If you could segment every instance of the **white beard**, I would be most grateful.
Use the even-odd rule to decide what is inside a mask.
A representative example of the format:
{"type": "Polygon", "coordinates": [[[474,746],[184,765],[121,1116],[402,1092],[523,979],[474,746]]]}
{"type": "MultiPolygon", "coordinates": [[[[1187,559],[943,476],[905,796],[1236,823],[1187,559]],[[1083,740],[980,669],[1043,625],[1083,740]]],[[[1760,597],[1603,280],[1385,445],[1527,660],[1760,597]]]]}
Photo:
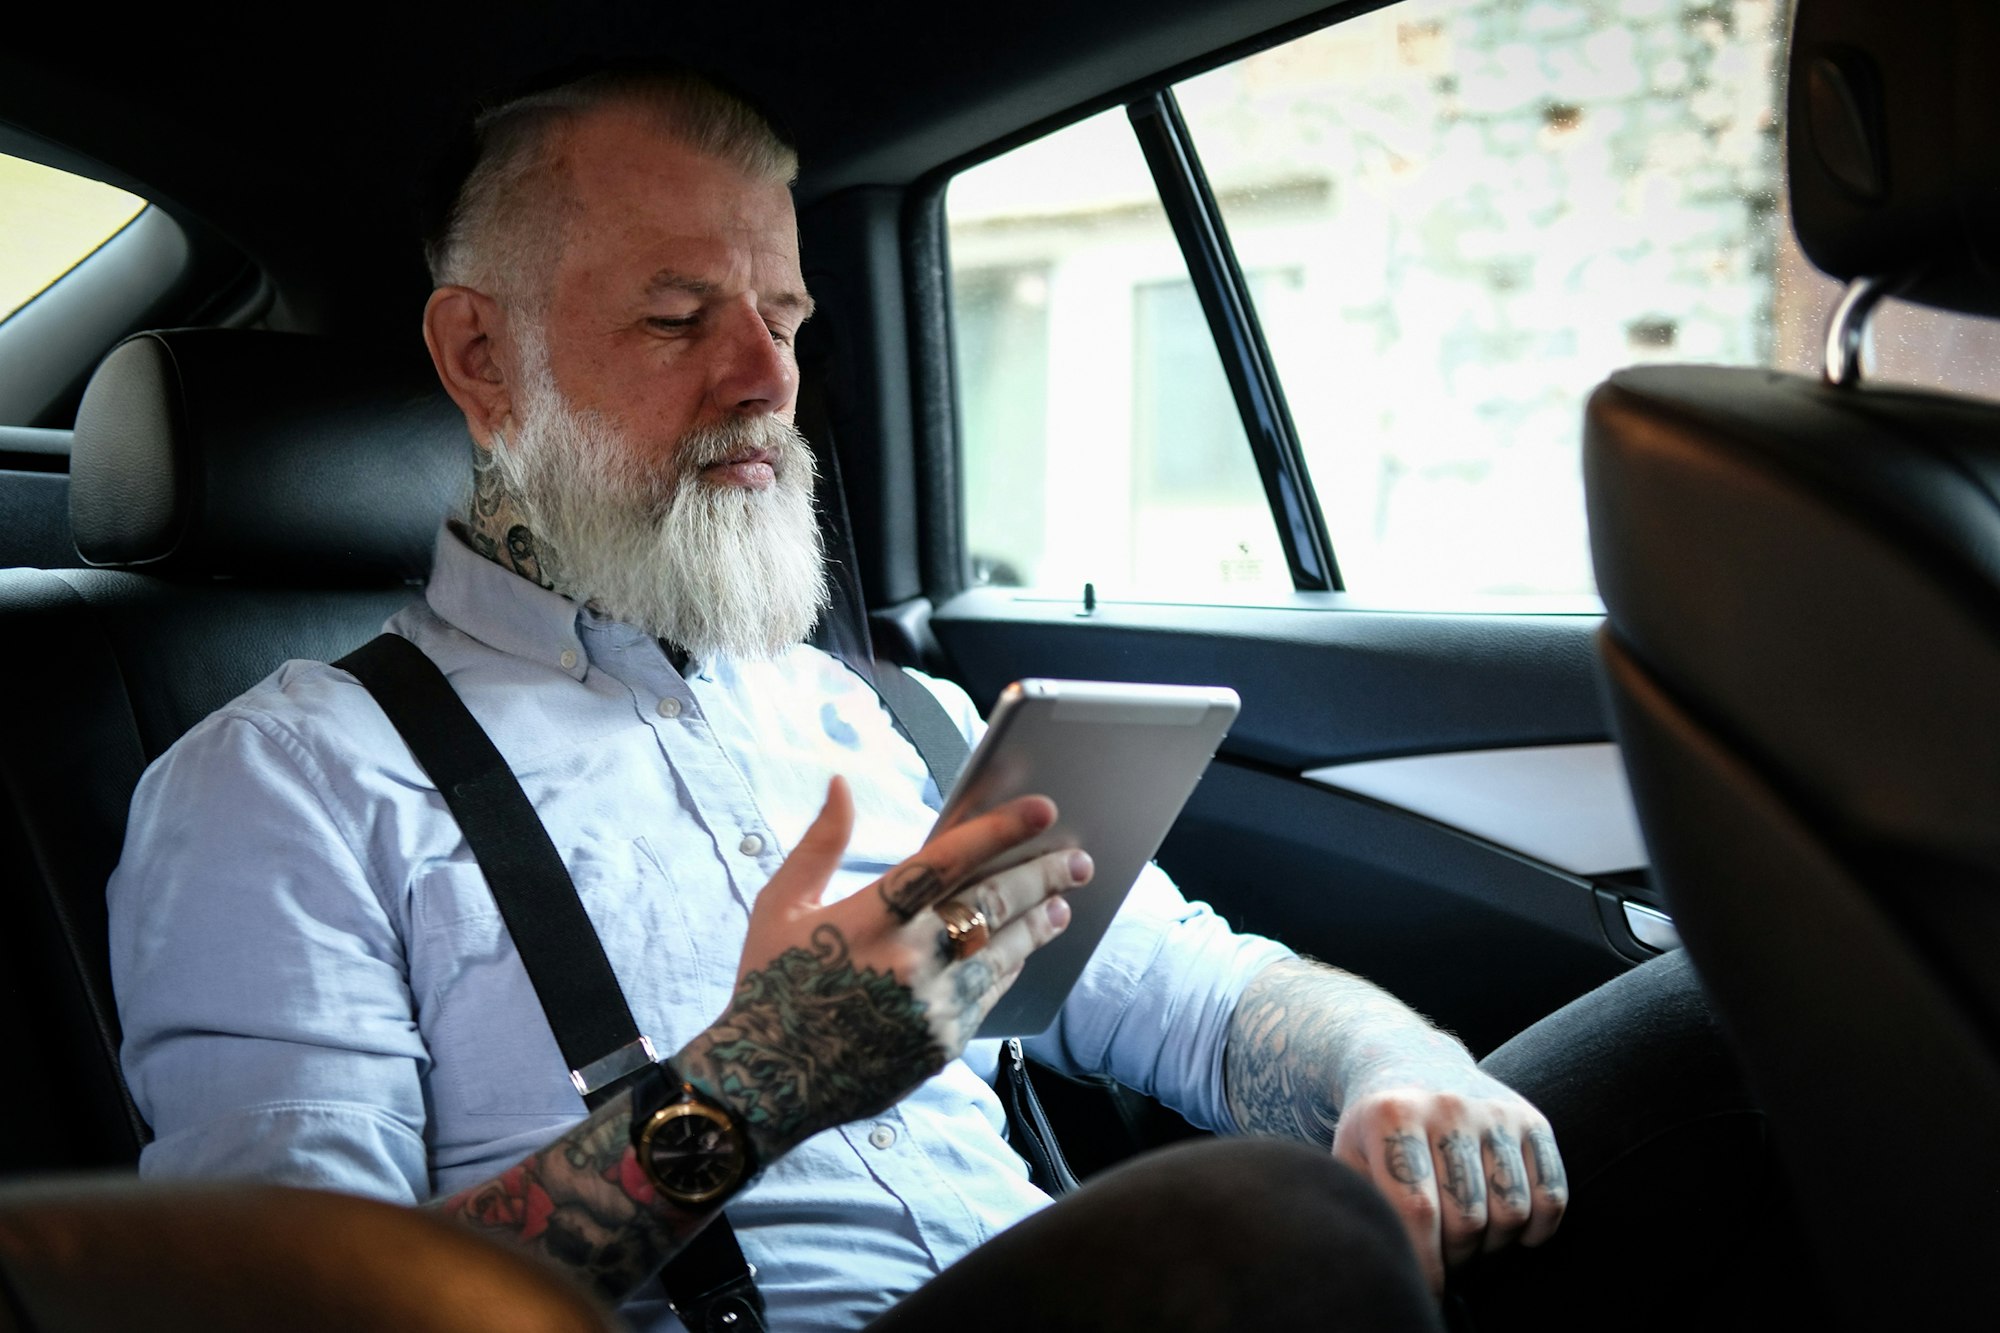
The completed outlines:
{"type": "Polygon", "coordinates": [[[596,412],[577,412],[563,396],[538,348],[524,348],[529,369],[511,439],[495,438],[488,465],[537,543],[543,577],[557,592],[704,658],[720,655],[766,660],[805,640],[828,602],[820,534],[813,507],[814,463],[803,437],[788,424],[769,416],[741,417],[690,432],[675,443],[666,467],[649,469],[612,423],[596,412]],[[747,447],[772,450],[775,482],[763,490],[711,484],[700,475],[703,466],[741,454],[747,447]]]}

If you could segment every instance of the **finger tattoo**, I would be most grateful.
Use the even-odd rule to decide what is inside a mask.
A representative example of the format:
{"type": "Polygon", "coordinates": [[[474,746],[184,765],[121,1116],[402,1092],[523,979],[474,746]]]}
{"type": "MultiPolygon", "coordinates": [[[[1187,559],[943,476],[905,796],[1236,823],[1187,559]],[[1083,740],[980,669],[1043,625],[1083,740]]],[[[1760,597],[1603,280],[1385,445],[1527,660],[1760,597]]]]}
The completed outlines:
{"type": "Polygon", "coordinates": [[[930,867],[920,863],[906,863],[891,870],[877,885],[878,891],[889,911],[903,924],[909,924],[919,913],[950,895],[951,887],[930,867]]]}
{"type": "Polygon", "coordinates": [[[1480,1153],[1476,1142],[1470,1134],[1453,1130],[1437,1140],[1437,1153],[1443,1165],[1443,1187],[1462,1211],[1469,1214],[1484,1206],[1486,1199],[1485,1183],[1480,1172],[1480,1153]]]}
{"type": "Polygon", "coordinates": [[[1528,1190],[1523,1159],[1518,1143],[1510,1136],[1494,1130],[1486,1133],[1485,1144],[1493,1163],[1489,1181],[1493,1194],[1511,1206],[1525,1206],[1528,1200],[1528,1190]]]}
{"type": "Polygon", "coordinates": [[[1412,1134],[1392,1134],[1384,1137],[1385,1163],[1392,1178],[1414,1190],[1431,1177],[1430,1152],[1423,1138],[1412,1134]]]}
{"type": "Polygon", "coordinates": [[[957,969],[954,979],[954,993],[960,1007],[960,1023],[969,1030],[980,1015],[979,1010],[988,992],[997,981],[997,974],[991,963],[984,959],[975,956],[963,961],[957,969]]]}
{"type": "Polygon", "coordinates": [[[1548,1129],[1531,1129],[1528,1134],[1530,1149],[1534,1156],[1536,1170],[1545,1191],[1557,1193],[1566,1189],[1566,1173],[1552,1133],[1548,1129]]]}

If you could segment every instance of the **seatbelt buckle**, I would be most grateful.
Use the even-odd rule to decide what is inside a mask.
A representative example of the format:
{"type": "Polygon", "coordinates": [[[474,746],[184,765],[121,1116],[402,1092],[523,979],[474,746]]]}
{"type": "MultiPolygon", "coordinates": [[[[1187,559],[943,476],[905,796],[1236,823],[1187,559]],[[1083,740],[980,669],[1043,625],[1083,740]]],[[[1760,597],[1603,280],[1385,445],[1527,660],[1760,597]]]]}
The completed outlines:
{"type": "Polygon", "coordinates": [[[648,1036],[640,1035],[633,1041],[604,1056],[569,1071],[570,1080],[580,1095],[587,1097],[650,1064],[658,1063],[658,1057],[648,1036]]]}

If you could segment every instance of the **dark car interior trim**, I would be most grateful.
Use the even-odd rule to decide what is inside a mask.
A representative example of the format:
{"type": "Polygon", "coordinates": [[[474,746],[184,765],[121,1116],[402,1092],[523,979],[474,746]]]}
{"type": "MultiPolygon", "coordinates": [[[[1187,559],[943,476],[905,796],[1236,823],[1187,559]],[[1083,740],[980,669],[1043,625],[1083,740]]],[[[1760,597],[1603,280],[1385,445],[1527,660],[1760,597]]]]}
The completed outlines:
{"type": "Polygon", "coordinates": [[[1244,276],[1194,144],[1170,87],[1127,106],[1128,116],[1152,174],[1213,337],[1296,589],[1303,591],[1339,591],[1342,587],[1331,541],[1307,472],[1297,433],[1244,276]]]}

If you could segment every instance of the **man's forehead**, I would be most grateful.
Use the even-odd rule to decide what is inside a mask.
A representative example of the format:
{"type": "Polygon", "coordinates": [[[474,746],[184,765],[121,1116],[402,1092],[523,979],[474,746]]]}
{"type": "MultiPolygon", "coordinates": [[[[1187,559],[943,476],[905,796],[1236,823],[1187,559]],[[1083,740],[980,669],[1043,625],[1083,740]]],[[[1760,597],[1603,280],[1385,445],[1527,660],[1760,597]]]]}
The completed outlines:
{"type": "Polygon", "coordinates": [[[728,160],[700,152],[673,135],[641,108],[605,107],[587,114],[568,130],[554,156],[569,197],[569,242],[607,256],[627,250],[634,261],[656,265],[645,279],[648,292],[671,289],[690,292],[701,286],[746,281],[751,275],[740,272],[746,262],[756,271],[756,284],[774,286],[773,298],[805,300],[798,259],[796,219],[788,187],[783,182],[755,177],[728,160]]]}

